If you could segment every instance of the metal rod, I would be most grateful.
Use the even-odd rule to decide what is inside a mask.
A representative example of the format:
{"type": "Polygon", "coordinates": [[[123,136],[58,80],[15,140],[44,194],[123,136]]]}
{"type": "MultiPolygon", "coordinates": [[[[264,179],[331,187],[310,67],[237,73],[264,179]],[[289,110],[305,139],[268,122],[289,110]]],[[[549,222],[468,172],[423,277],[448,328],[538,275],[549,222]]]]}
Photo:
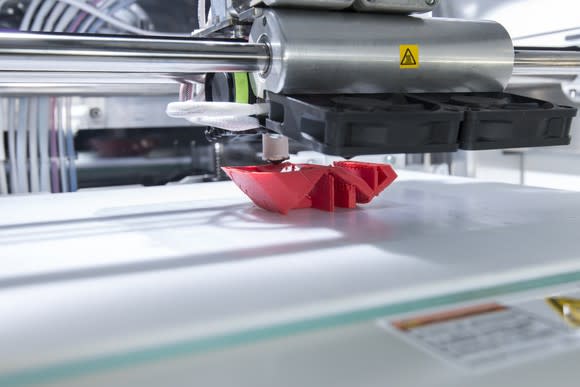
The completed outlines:
{"type": "Polygon", "coordinates": [[[0,33],[0,71],[35,72],[52,72],[108,74],[128,73],[135,74],[161,74],[167,76],[178,76],[182,74],[213,72],[245,72],[260,71],[268,65],[269,57],[267,47],[261,44],[199,40],[183,38],[95,36],[36,33],[0,33]]]}
{"type": "Polygon", "coordinates": [[[521,49],[515,48],[514,75],[580,75],[580,52],[567,50],[543,50],[521,49]]]}
{"type": "MultiPolygon", "coordinates": [[[[96,79],[106,76],[119,78],[144,79],[152,75],[156,75],[171,79],[185,77],[189,74],[212,72],[247,72],[262,71],[268,67],[270,58],[267,46],[263,44],[201,40],[190,38],[99,36],[41,33],[2,32],[0,36],[0,72],[14,75],[13,82],[26,84],[27,74],[46,75],[45,81],[54,82],[56,73],[84,76],[90,75],[96,79]]],[[[565,50],[540,50],[515,48],[514,75],[580,75],[580,52],[565,50]]]]}
{"type": "Polygon", "coordinates": [[[179,85],[175,83],[160,83],[156,84],[152,83],[141,84],[135,83],[101,83],[97,80],[93,84],[85,83],[66,82],[20,83],[4,83],[0,82],[0,95],[5,97],[8,96],[39,96],[43,95],[52,96],[158,96],[176,96],[179,92],[179,85]]]}

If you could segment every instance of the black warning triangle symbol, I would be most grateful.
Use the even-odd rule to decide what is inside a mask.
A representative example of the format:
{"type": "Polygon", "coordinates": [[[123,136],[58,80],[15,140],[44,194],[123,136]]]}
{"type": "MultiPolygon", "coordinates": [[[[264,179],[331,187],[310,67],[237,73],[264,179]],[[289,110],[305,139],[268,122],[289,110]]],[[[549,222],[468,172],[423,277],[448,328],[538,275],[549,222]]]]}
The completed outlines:
{"type": "Polygon", "coordinates": [[[553,297],[551,298],[547,298],[546,301],[568,324],[576,328],[580,328],[580,299],[569,298],[563,297],[553,297]]]}
{"type": "Polygon", "coordinates": [[[414,56],[410,49],[411,48],[407,48],[403,57],[401,61],[401,66],[416,66],[417,64],[416,58],[414,56]]]}

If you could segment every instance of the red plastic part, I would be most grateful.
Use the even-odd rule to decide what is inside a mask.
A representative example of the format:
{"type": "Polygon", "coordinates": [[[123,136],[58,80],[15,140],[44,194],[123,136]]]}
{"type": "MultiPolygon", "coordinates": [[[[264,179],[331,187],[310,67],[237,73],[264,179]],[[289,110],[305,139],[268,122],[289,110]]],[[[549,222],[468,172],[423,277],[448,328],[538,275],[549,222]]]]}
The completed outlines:
{"type": "Polygon", "coordinates": [[[368,203],[385,189],[398,177],[391,165],[345,161],[336,163],[332,166],[284,163],[277,165],[270,165],[243,167],[223,167],[224,171],[245,194],[249,196],[256,205],[270,211],[286,214],[292,209],[305,208],[314,208],[326,211],[334,211],[336,207],[355,208],[357,203],[368,203]]]}

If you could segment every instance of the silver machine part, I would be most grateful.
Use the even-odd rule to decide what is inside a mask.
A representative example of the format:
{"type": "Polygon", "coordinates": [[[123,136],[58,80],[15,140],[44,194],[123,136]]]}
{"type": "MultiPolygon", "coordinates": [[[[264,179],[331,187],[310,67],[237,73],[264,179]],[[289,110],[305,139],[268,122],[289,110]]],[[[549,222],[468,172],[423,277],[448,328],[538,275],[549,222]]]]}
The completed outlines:
{"type": "Polygon", "coordinates": [[[538,76],[539,75],[576,75],[580,73],[580,52],[576,51],[544,50],[528,50],[515,48],[515,64],[514,75],[538,76]]]}
{"type": "Polygon", "coordinates": [[[263,3],[270,7],[285,7],[308,8],[312,8],[329,9],[338,10],[345,9],[349,7],[353,4],[354,0],[261,0],[254,3],[263,3]]]}
{"type": "Polygon", "coordinates": [[[181,38],[150,38],[73,35],[61,35],[34,33],[0,33],[0,71],[36,72],[109,73],[146,74],[185,74],[209,72],[242,72],[261,71],[267,64],[269,59],[267,49],[261,44],[253,44],[234,42],[205,41],[181,38]]]}
{"type": "Polygon", "coordinates": [[[281,162],[289,159],[289,138],[278,134],[263,134],[262,137],[263,160],[266,160],[272,162],[281,162]]]}
{"type": "MultiPolygon", "coordinates": [[[[110,83],[106,84],[96,83],[91,84],[83,82],[72,82],[52,83],[28,81],[26,82],[0,82],[0,95],[4,96],[21,97],[27,96],[31,97],[38,96],[101,96],[105,97],[116,96],[175,96],[178,92],[178,85],[174,83],[141,84],[133,83],[110,83]]],[[[95,79],[95,82],[100,82],[100,79],[95,79]]]]}
{"type": "Polygon", "coordinates": [[[292,8],[306,10],[312,9],[325,10],[344,10],[377,13],[392,13],[399,14],[422,13],[433,11],[438,5],[440,0],[211,0],[212,19],[210,25],[201,27],[194,32],[194,36],[204,37],[211,36],[219,36],[247,37],[247,25],[257,17],[261,15],[264,7],[279,8],[292,8]]]}
{"type": "Polygon", "coordinates": [[[250,41],[254,43],[266,43],[270,48],[271,62],[266,72],[255,73],[253,77],[258,95],[266,91],[287,94],[314,93],[372,93],[395,92],[461,92],[472,91],[483,92],[503,90],[512,75],[514,60],[514,50],[509,34],[500,24],[493,22],[471,22],[446,19],[426,19],[403,16],[354,13],[302,12],[295,10],[266,10],[263,15],[255,21],[251,32],[250,41]],[[419,45],[418,68],[401,68],[400,49],[401,45],[419,45]]]}
{"type": "Polygon", "coordinates": [[[439,0],[355,0],[353,5],[356,10],[367,12],[392,12],[408,14],[409,13],[424,13],[432,11],[439,3],[439,0]]]}
{"type": "Polygon", "coordinates": [[[210,41],[185,38],[148,38],[57,35],[37,33],[0,33],[0,71],[3,75],[2,82],[10,87],[28,83],[41,84],[77,84],[70,78],[80,79],[88,77],[94,82],[136,85],[142,80],[183,78],[206,72],[251,72],[258,92],[266,90],[283,93],[357,93],[392,92],[498,91],[503,89],[512,75],[576,75],[580,73],[580,52],[515,49],[515,53],[508,35],[499,24],[491,22],[471,22],[443,19],[425,19],[403,16],[315,11],[284,10],[267,10],[254,24],[251,43],[210,41]],[[403,43],[420,46],[419,68],[400,69],[400,47],[403,43]]]}
{"type": "Polygon", "coordinates": [[[439,0],[256,0],[251,3],[256,5],[262,3],[270,7],[278,7],[309,8],[330,9],[339,10],[348,8],[352,6],[355,10],[365,12],[373,12],[418,13],[430,12],[439,4],[439,0]]]}

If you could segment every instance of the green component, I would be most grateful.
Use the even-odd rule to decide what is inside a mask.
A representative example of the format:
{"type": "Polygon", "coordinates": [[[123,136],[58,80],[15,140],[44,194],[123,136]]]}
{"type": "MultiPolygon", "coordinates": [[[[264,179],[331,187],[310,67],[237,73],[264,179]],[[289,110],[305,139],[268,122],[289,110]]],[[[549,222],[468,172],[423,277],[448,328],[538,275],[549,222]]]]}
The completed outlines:
{"type": "Polygon", "coordinates": [[[248,73],[234,73],[235,98],[235,102],[238,103],[248,104],[249,102],[250,89],[248,77],[248,73]]]}

